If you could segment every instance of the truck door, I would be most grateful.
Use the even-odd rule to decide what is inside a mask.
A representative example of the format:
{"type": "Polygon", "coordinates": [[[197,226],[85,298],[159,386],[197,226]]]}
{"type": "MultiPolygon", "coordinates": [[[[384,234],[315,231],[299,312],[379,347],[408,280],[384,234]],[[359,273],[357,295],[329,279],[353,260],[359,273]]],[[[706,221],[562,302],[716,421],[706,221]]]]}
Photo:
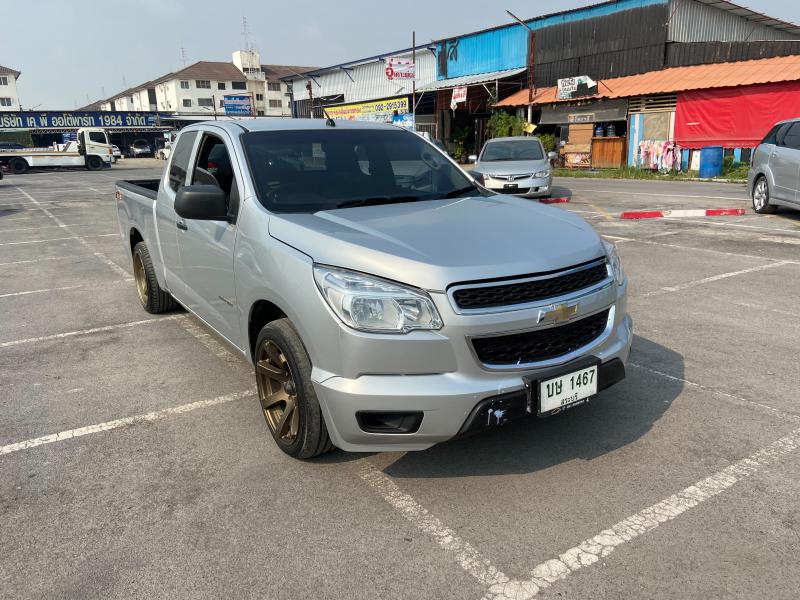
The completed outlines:
{"type": "Polygon", "coordinates": [[[800,122],[795,122],[781,129],[776,136],[776,144],[772,151],[769,161],[770,169],[773,175],[774,183],[773,195],[777,198],[793,202],[797,202],[798,188],[800,184],[800,122]]]}
{"type": "Polygon", "coordinates": [[[169,167],[159,187],[159,192],[155,210],[156,229],[164,267],[166,284],[171,293],[181,302],[185,302],[185,287],[180,276],[180,256],[178,246],[178,224],[183,222],[174,211],[175,194],[186,184],[190,160],[198,132],[191,131],[181,134],[170,160],[169,167]]]}
{"type": "Polygon", "coordinates": [[[230,153],[221,137],[210,133],[203,133],[196,155],[190,180],[193,185],[216,185],[226,193],[230,221],[207,221],[187,219],[178,234],[178,242],[181,259],[181,276],[186,287],[185,292],[189,308],[237,347],[241,339],[235,289],[234,270],[233,266],[236,234],[235,216],[238,211],[239,193],[241,189],[230,153]]]}

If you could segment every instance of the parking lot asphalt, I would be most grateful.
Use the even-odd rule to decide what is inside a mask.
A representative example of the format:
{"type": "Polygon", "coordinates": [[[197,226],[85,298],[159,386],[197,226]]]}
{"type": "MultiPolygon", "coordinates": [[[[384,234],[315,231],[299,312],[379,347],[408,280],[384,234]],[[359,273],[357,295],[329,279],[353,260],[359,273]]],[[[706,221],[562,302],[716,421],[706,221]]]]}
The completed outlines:
{"type": "Polygon", "coordinates": [[[113,193],[114,180],[158,177],[163,162],[129,159],[104,172],[69,171],[7,176],[0,184],[0,594],[8,598],[388,598],[518,599],[539,598],[798,598],[800,538],[800,379],[797,366],[800,318],[800,213],[752,214],[744,185],[703,183],[577,179],[557,179],[555,193],[572,199],[550,209],[576,211],[617,244],[630,282],[629,306],[636,334],[626,380],[586,406],[546,420],[528,420],[414,453],[349,454],[338,451],[306,463],[285,457],[272,442],[260,413],[251,367],[185,312],[155,317],[141,310],[119,236],[113,193]],[[621,211],[680,208],[748,208],[743,217],[620,220],[621,211]]]}

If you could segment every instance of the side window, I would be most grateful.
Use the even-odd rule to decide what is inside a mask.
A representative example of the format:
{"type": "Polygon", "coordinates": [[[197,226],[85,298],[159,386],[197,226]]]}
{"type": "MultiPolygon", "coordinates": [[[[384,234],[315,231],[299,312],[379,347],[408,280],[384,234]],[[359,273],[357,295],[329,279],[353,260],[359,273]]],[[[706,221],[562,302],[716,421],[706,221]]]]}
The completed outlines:
{"type": "Polygon", "coordinates": [[[186,176],[191,152],[197,132],[194,131],[181,134],[172,153],[172,159],[170,164],[169,179],[169,185],[172,190],[176,192],[185,185],[186,176]]]}
{"type": "Polygon", "coordinates": [[[216,185],[224,191],[228,202],[228,214],[235,215],[234,209],[238,209],[238,190],[229,153],[222,139],[214,135],[206,134],[201,142],[192,176],[192,184],[205,185],[216,185]]]}
{"type": "Polygon", "coordinates": [[[788,131],[784,134],[782,144],[784,146],[793,149],[800,150],[800,122],[795,122],[788,131]]]}
{"type": "Polygon", "coordinates": [[[791,127],[793,123],[785,123],[778,128],[775,137],[776,141],[775,143],[779,146],[784,146],[784,138],[788,131],[791,127]]]}
{"type": "Polygon", "coordinates": [[[108,143],[106,136],[104,132],[96,131],[89,131],[89,137],[90,141],[95,143],[106,144],[108,143]]]}

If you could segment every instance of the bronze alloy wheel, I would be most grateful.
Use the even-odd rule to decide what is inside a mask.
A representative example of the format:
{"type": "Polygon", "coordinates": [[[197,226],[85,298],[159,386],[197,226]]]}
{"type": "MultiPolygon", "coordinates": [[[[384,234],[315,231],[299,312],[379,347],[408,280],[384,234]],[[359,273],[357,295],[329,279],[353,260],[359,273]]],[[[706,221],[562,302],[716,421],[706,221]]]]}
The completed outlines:
{"type": "Polygon", "coordinates": [[[140,253],[136,252],[133,257],[133,270],[138,294],[141,304],[146,307],[148,302],[148,285],[146,271],[140,253]]]}
{"type": "Polygon", "coordinates": [[[293,443],[297,437],[299,428],[300,414],[297,397],[297,387],[291,369],[284,353],[281,349],[273,340],[266,339],[258,349],[256,365],[256,369],[259,397],[266,421],[275,438],[282,443],[289,444],[293,443]]]}

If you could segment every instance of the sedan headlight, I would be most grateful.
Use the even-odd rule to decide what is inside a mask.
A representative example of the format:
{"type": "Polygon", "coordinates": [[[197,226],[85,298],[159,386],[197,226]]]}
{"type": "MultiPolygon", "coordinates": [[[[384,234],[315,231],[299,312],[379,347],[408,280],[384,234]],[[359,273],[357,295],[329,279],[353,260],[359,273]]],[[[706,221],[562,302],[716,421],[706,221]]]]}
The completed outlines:
{"type": "Polygon", "coordinates": [[[360,331],[380,333],[405,333],[416,329],[434,330],[442,328],[442,320],[430,297],[424,291],[408,287],[373,276],[338,268],[314,265],[314,277],[320,292],[336,315],[347,325],[360,331]]]}
{"type": "Polygon", "coordinates": [[[625,274],[615,245],[607,240],[603,239],[603,243],[606,253],[610,270],[617,284],[620,285],[624,282],[625,274]]]}
{"type": "Polygon", "coordinates": [[[535,172],[534,177],[538,178],[542,178],[547,177],[551,174],[549,170],[545,170],[543,171],[535,172]]]}

